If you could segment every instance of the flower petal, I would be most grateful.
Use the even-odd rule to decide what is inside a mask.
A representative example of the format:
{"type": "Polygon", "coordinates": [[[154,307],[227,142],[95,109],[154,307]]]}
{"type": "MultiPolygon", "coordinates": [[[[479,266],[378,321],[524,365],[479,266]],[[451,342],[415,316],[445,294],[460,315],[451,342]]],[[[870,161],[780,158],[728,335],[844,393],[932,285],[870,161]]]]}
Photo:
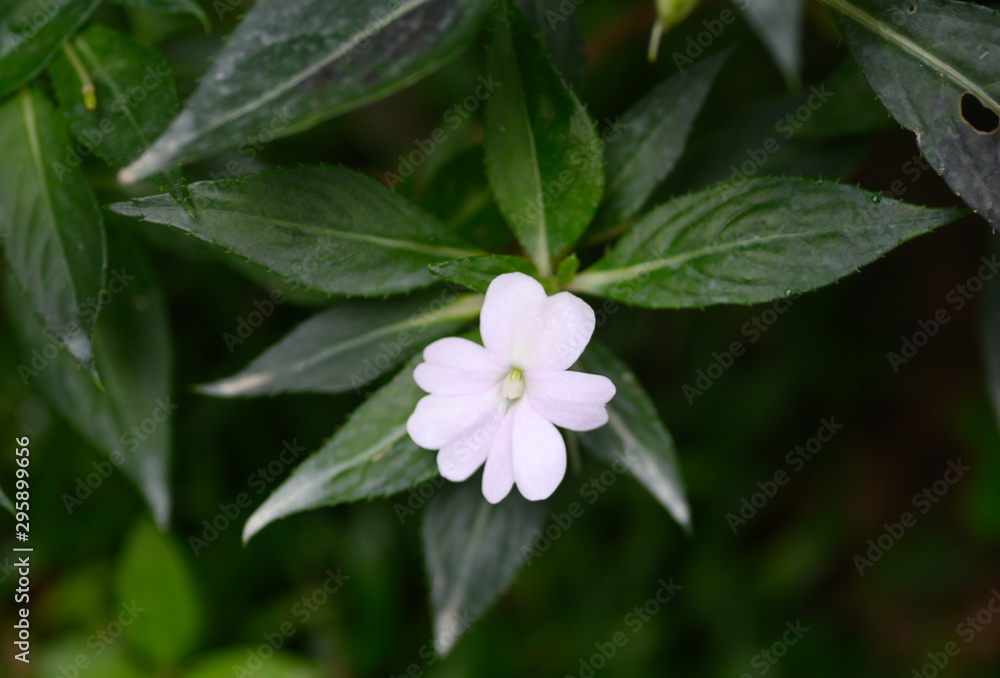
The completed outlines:
{"type": "Polygon", "coordinates": [[[460,482],[469,478],[485,461],[504,418],[503,413],[499,410],[440,449],[437,458],[438,469],[443,477],[454,482],[460,482]]]}
{"type": "Polygon", "coordinates": [[[421,398],[412,414],[407,421],[406,428],[411,438],[420,446],[427,449],[439,449],[458,438],[462,434],[478,425],[502,405],[497,394],[492,391],[486,391],[480,393],[458,396],[429,395],[421,398]]]}
{"type": "Polygon", "coordinates": [[[506,367],[482,346],[471,341],[456,337],[450,337],[433,342],[424,351],[425,362],[418,365],[413,375],[416,382],[421,389],[435,395],[464,395],[483,391],[498,385],[506,371],[506,367]]]}
{"type": "Polygon", "coordinates": [[[595,313],[585,302],[568,292],[561,292],[548,298],[541,283],[522,273],[507,273],[499,276],[492,281],[488,289],[481,313],[481,332],[485,348],[509,364],[524,369],[565,370],[577,360],[589,341],[595,327],[595,313]]]}
{"type": "Polygon", "coordinates": [[[561,435],[555,426],[529,406],[521,405],[511,411],[507,418],[513,419],[511,440],[513,471],[514,479],[520,492],[527,500],[543,500],[551,495],[564,477],[567,464],[565,444],[561,435]]]}
{"type": "Polygon", "coordinates": [[[511,438],[512,418],[509,413],[503,420],[490,448],[485,465],[482,482],[483,495],[489,503],[496,504],[507,496],[514,483],[514,479],[511,452],[511,438]]]}
{"type": "Polygon", "coordinates": [[[578,431],[592,430],[607,423],[608,415],[605,405],[615,395],[616,389],[610,379],[601,375],[570,371],[532,370],[525,374],[528,404],[546,419],[557,426],[578,431]]]}

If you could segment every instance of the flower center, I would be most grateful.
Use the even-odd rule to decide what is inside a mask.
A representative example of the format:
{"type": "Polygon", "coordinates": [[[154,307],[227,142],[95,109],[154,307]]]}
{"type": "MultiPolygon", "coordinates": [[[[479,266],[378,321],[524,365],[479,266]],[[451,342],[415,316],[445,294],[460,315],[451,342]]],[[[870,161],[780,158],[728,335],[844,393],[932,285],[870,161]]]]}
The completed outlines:
{"type": "Polygon", "coordinates": [[[519,368],[513,368],[505,378],[501,386],[501,393],[507,400],[516,400],[523,395],[525,388],[525,384],[523,374],[519,368]]]}

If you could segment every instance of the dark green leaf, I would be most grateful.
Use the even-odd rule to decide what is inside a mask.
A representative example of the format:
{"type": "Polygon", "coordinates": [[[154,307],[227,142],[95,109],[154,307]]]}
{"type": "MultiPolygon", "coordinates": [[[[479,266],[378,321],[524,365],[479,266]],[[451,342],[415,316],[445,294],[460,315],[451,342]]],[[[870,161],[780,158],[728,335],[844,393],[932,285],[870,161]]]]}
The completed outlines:
{"type": "Polygon", "coordinates": [[[435,453],[420,448],[408,437],[406,423],[418,400],[426,394],[415,383],[412,376],[418,357],[390,382],[359,407],[333,437],[294,471],[248,519],[243,531],[243,541],[247,541],[266,525],[295,513],[357,500],[391,495],[433,477],[437,472],[435,453]]]}
{"type": "Polygon", "coordinates": [[[148,522],[142,521],[133,528],[125,543],[117,573],[116,588],[122,602],[121,621],[125,633],[132,646],[141,649],[157,666],[169,666],[184,658],[198,642],[201,618],[199,599],[183,552],[169,536],[160,532],[148,522]]]}
{"type": "Polygon", "coordinates": [[[597,458],[609,464],[622,465],[668,510],[679,524],[686,528],[690,528],[690,512],[673,441],[654,405],[629,367],[604,346],[592,341],[576,366],[582,371],[606,376],[616,385],[616,396],[608,403],[609,423],[595,430],[578,434],[584,447],[597,458]]]}
{"type": "Polygon", "coordinates": [[[489,51],[490,74],[502,84],[486,103],[485,158],[487,173],[499,207],[521,243],[529,253],[542,276],[551,275],[551,259],[576,241],[588,225],[603,191],[602,143],[585,109],[552,66],[526,20],[510,0],[503,0],[494,15],[489,51]]]}
{"type": "Polygon", "coordinates": [[[578,4],[563,0],[516,0],[519,8],[526,16],[549,56],[553,64],[573,87],[578,90],[582,84],[586,65],[583,40],[577,13],[578,4]]]}
{"type": "Polygon", "coordinates": [[[677,198],[653,210],[633,227],[601,260],[574,280],[568,289],[609,297],[630,304],[656,308],[702,306],[720,303],[755,303],[810,290],[844,277],[905,241],[959,218],[963,211],[951,208],[925,208],[903,203],[847,185],[807,179],[785,178],[748,179],[735,186],[722,184],[703,191],[677,198]]]}
{"type": "Polygon", "coordinates": [[[69,35],[82,25],[102,0],[8,0],[0,5],[0,98],[5,97],[39,73],[69,35]]]}
{"type": "Polygon", "coordinates": [[[304,287],[333,294],[356,295],[390,294],[427,286],[435,280],[426,266],[446,260],[480,254],[451,234],[439,222],[367,175],[344,168],[316,166],[269,170],[218,182],[199,182],[188,186],[194,219],[169,196],[159,195],[110,206],[114,212],[172,226],[223,248],[304,287]]]}
{"type": "Polygon", "coordinates": [[[670,173],[684,150],[691,127],[722,65],[730,54],[729,50],[701,61],[694,67],[661,83],[613,124],[621,130],[611,130],[606,150],[607,168],[607,185],[604,200],[591,228],[598,231],[612,228],[636,214],[670,173]]]}
{"type": "Polygon", "coordinates": [[[449,229],[490,251],[507,251],[514,242],[512,235],[495,202],[485,174],[483,147],[477,145],[457,154],[446,162],[433,176],[426,190],[422,206],[440,218],[449,229]]]}
{"type": "Polygon", "coordinates": [[[248,652],[253,653],[257,648],[240,647],[229,649],[216,650],[207,656],[199,655],[190,668],[185,671],[184,678],[234,678],[234,667],[254,666],[254,670],[246,672],[253,678],[324,678],[315,662],[281,650],[275,651],[272,655],[268,652],[268,659],[258,664],[249,664],[248,652]]]}
{"type": "Polygon", "coordinates": [[[8,511],[13,514],[14,512],[14,508],[9,498],[4,493],[2,488],[0,488],[0,506],[8,511]]]}
{"type": "Polygon", "coordinates": [[[484,294],[492,280],[499,275],[511,272],[522,272],[537,278],[538,273],[536,267],[529,261],[521,257],[501,255],[488,255],[450,261],[431,266],[431,271],[436,275],[442,278],[462,285],[468,288],[484,294]]]}
{"type": "Polygon", "coordinates": [[[542,526],[546,513],[545,502],[528,502],[515,491],[497,505],[490,505],[482,496],[478,474],[465,483],[443,485],[429,503],[422,528],[422,535],[433,614],[435,649],[442,656],[448,653],[462,634],[504,591],[524,562],[525,554],[542,526]]]}
{"type": "Polygon", "coordinates": [[[194,0],[112,0],[116,4],[127,7],[133,7],[169,13],[188,14],[198,19],[207,32],[210,28],[210,23],[201,6],[194,0]]]}
{"type": "Polygon", "coordinates": [[[56,344],[35,318],[14,285],[7,285],[7,306],[22,349],[19,375],[26,383],[36,383],[53,407],[85,438],[110,457],[112,463],[134,483],[146,501],[157,523],[165,527],[170,514],[169,471],[172,423],[171,414],[177,409],[170,396],[171,375],[169,329],[164,303],[141,247],[119,236],[110,240],[110,271],[107,288],[102,293],[105,303],[93,337],[94,352],[105,391],[99,390],[66,352],[55,350],[56,344]]]}
{"type": "MultiPolygon", "coordinates": [[[[162,132],[177,113],[179,107],[173,74],[164,57],[156,50],[140,43],[130,37],[99,24],[95,24],[68,42],[93,79],[97,105],[95,111],[88,111],[82,98],[80,80],[65,55],[59,55],[51,63],[49,68],[62,111],[74,135],[96,155],[114,167],[123,167],[137,157],[162,132]]],[[[182,176],[179,170],[152,176],[151,180],[179,200],[183,200],[182,176]]],[[[78,164],[81,157],[71,150],[69,156],[60,158],[60,162],[78,164]]]]}
{"type": "Polygon", "coordinates": [[[854,56],[883,103],[901,124],[916,132],[918,144],[926,157],[955,193],[995,226],[1000,225],[1000,82],[1000,51],[995,46],[1000,27],[1000,12],[969,2],[945,2],[921,0],[890,5],[876,0],[822,0],[828,5],[854,56]]]}
{"type": "Polygon", "coordinates": [[[433,340],[453,334],[478,316],[483,299],[473,296],[459,297],[449,289],[400,300],[380,302],[360,301],[347,302],[311,317],[264,353],[239,374],[199,388],[205,394],[224,397],[300,392],[361,392],[375,379],[433,340]]]}
{"type": "Polygon", "coordinates": [[[284,0],[257,3],[242,20],[225,47],[208,69],[184,110],[148,151],[120,174],[126,184],[174,165],[245,141],[262,142],[310,127],[322,120],[385,97],[436,69],[470,43],[489,5],[489,0],[410,0],[387,4],[382,0],[356,0],[352,2],[331,2],[327,0],[284,0]]]}
{"type": "Polygon", "coordinates": [[[766,46],[789,84],[796,85],[799,81],[799,74],[802,48],[803,0],[743,0],[736,3],[751,26],[766,46]]]}
{"type": "Polygon", "coordinates": [[[103,222],[87,178],[79,168],[71,169],[55,163],[71,145],[70,139],[53,106],[43,94],[31,89],[26,89],[0,104],[0,229],[0,234],[7,259],[18,281],[47,330],[56,336],[84,368],[92,372],[92,348],[90,336],[99,307],[99,293],[104,283],[106,257],[103,222]]]}

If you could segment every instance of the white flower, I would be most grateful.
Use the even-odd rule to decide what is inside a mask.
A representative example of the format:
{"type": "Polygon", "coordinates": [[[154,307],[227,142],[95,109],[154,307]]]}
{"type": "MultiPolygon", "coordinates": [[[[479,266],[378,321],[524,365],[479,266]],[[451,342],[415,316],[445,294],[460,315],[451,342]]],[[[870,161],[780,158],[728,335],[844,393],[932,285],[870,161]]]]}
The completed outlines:
{"type": "Polygon", "coordinates": [[[489,285],[481,313],[480,328],[484,346],[455,336],[430,343],[414,373],[415,383],[430,394],[421,399],[407,422],[408,435],[423,448],[438,450],[437,461],[441,475],[452,481],[466,481],[485,461],[482,488],[485,499],[494,504],[503,499],[515,483],[525,499],[538,500],[550,497],[564,476],[567,462],[565,444],[556,426],[579,431],[595,429],[609,421],[605,404],[615,395],[615,387],[607,377],[567,370],[580,357],[595,328],[595,313],[585,302],[566,291],[547,297],[541,283],[519,272],[500,275],[489,285]]]}

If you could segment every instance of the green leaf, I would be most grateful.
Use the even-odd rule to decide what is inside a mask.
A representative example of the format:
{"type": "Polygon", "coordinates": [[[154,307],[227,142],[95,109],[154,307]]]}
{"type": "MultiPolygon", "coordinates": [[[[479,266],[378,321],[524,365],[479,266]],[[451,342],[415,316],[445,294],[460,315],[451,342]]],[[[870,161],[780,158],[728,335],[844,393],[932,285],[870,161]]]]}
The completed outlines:
{"type": "Polygon", "coordinates": [[[201,6],[194,0],[111,0],[121,6],[138,8],[168,13],[188,14],[197,18],[207,32],[211,28],[209,20],[201,6]]]}
{"type": "Polygon", "coordinates": [[[0,506],[8,511],[12,514],[14,513],[14,508],[10,500],[3,491],[0,487],[0,506]]]}
{"type": "Polygon", "coordinates": [[[801,59],[804,0],[747,0],[742,2],[736,2],[747,21],[763,42],[779,67],[787,83],[793,86],[798,86],[801,59]]]}
{"type": "Polygon", "coordinates": [[[426,286],[435,280],[426,267],[440,261],[480,254],[455,237],[436,220],[370,177],[347,168],[316,166],[263,171],[218,182],[198,182],[188,186],[195,219],[166,194],[110,206],[117,213],[179,228],[202,240],[221,247],[304,287],[332,294],[357,295],[392,294],[426,286]]]}
{"type": "Polygon", "coordinates": [[[487,101],[485,109],[485,160],[487,173],[499,207],[521,243],[529,253],[543,278],[551,275],[551,259],[575,242],[590,222],[603,191],[602,143],[585,109],[552,66],[526,20],[510,0],[499,3],[494,17],[489,50],[489,72],[502,84],[487,101]]]}
{"type": "Polygon", "coordinates": [[[280,650],[269,653],[266,661],[252,663],[250,658],[256,656],[257,646],[216,650],[208,656],[199,658],[184,674],[184,678],[233,678],[241,668],[245,670],[247,675],[253,678],[322,678],[322,674],[315,664],[291,654],[280,650]],[[248,666],[254,666],[253,670],[247,669],[248,666]]]}
{"type": "Polygon", "coordinates": [[[1000,28],[1000,12],[969,2],[947,2],[916,0],[891,6],[871,0],[824,0],[874,90],[899,123],[916,132],[918,144],[933,167],[966,203],[997,227],[1000,223],[1000,83],[996,75],[1000,70],[1000,51],[994,47],[1000,28]]]}
{"type": "Polygon", "coordinates": [[[434,453],[420,448],[408,437],[405,423],[424,394],[411,377],[420,356],[356,410],[332,438],[295,470],[248,519],[243,531],[243,542],[247,541],[268,524],[295,513],[357,500],[391,495],[433,477],[437,472],[434,453]]]}
{"type": "Polygon", "coordinates": [[[0,229],[5,254],[18,282],[47,329],[65,345],[78,363],[93,374],[91,332],[100,306],[99,293],[104,283],[106,257],[103,221],[86,177],[81,170],[64,168],[53,164],[71,145],[70,139],[53,106],[44,95],[32,89],[26,89],[0,104],[0,229]]]}
{"type": "MultiPolygon", "coordinates": [[[[173,74],[165,58],[158,51],[139,42],[130,37],[99,24],[95,24],[69,41],[74,55],[87,70],[93,79],[97,105],[95,111],[87,111],[81,92],[81,80],[65,55],[59,55],[50,64],[49,69],[62,112],[73,134],[99,157],[113,167],[123,167],[137,157],[162,132],[177,113],[179,106],[173,74]]],[[[154,176],[150,179],[179,200],[184,200],[181,171],[175,170],[154,176]]],[[[71,151],[69,157],[60,156],[60,162],[80,163],[80,155],[71,151]]]]}
{"type": "Polygon", "coordinates": [[[110,240],[110,272],[107,288],[102,291],[104,307],[93,336],[94,353],[105,390],[101,391],[44,330],[14,285],[6,285],[7,308],[22,350],[19,375],[25,383],[35,383],[55,409],[89,442],[108,455],[115,468],[121,471],[139,489],[158,525],[166,526],[170,514],[169,465],[172,426],[171,415],[177,407],[170,398],[171,369],[168,320],[162,296],[154,280],[144,251],[136,244],[118,235],[110,240]]]}
{"type": "Polygon", "coordinates": [[[585,448],[595,457],[608,464],[622,464],[671,514],[678,523],[686,529],[690,529],[690,512],[673,441],[650,398],[628,366],[604,346],[592,340],[576,366],[582,371],[606,376],[616,385],[616,395],[607,405],[609,416],[608,424],[595,430],[577,434],[585,448]]]}
{"type": "Polygon", "coordinates": [[[518,7],[529,21],[553,64],[577,91],[582,86],[586,64],[583,39],[577,12],[579,5],[568,3],[564,0],[516,0],[518,7]]]}
{"type": "Polygon", "coordinates": [[[404,299],[381,302],[351,301],[312,316],[236,375],[198,388],[204,394],[223,397],[302,392],[319,392],[336,393],[354,390],[359,393],[381,374],[395,366],[433,340],[453,334],[478,316],[483,299],[476,296],[459,297],[449,289],[404,299]]]}
{"type": "Polygon", "coordinates": [[[637,213],[674,168],[685,147],[693,123],[721,67],[730,54],[729,50],[701,61],[689,70],[663,81],[613,124],[622,131],[613,130],[606,149],[607,183],[604,200],[591,227],[595,231],[610,229],[637,213]]]}
{"type": "Polygon", "coordinates": [[[83,24],[102,0],[75,0],[68,2],[60,0],[9,0],[0,5],[0,98],[6,97],[24,83],[35,77],[52,57],[69,35],[83,24]]]}
{"type": "Polygon", "coordinates": [[[511,272],[521,272],[537,278],[538,274],[536,267],[529,261],[521,257],[505,255],[487,255],[444,262],[430,267],[431,272],[443,279],[457,283],[484,295],[491,281],[499,275],[511,272]]]}
{"type": "Polygon", "coordinates": [[[484,613],[503,592],[524,562],[524,556],[544,522],[547,505],[543,502],[528,502],[515,491],[498,504],[492,505],[483,498],[478,477],[460,484],[446,483],[429,502],[422,528],[422,537],[432,606],[435,649],[440,656],[448,654],[458,639],[480,615],[484,613]]]}
{"type": "Polygon", "coordinates": [[[146,521],[140,521],[131,531],[125,543],[117,571],[116,590],[122,601],[123,615],[131,623],[122,623],[125,634],[132,645],[143,651],[157,666],[169,666],[184,658],[197,643],[201,624],[201,613],[198,596],[183,552],[169,535],[163,534],[146,521]]]}
{"type": "MultiPolygon", "coordinates": [[[[1000,423],[1000,280],[995,279],[985,283],[985,290],[980,308],[980,342],[988,387],[998,425],[1000,423]]],[[[988,261],[996,262],[1000,252],[994,237],[987,255],[984,259],[984,264],[988,261]]]]}
{"type": "Polygon", "coordinates": [[[816,180],[776,177],[746,180],[737,186],[723,184],[667,202],[639,221],[606,255],[567,286],[572,290],[608,297],[630,304],[655,308],[675,308],[727,303],[755,303],[817,288],[849,274],[907,240],[959,218],[964,212],[953,208],[925,208],[903,203],[851,186],[816,180]]]}
{"type": "Polygon", "coordinates": [[[408,0],[386,4],[383,0],[355,0],[351,2],[331,2],[327,0],[275,0],[257,3],[246,15],[201,80],[186,107],[154,145],[119,175],[126,184],[175,164],[245,142],[263,142],[314,126],[320,121],[377,100],[411,84],[449,60],[470,43],[491,1],[487,0],[408,0]]]}

